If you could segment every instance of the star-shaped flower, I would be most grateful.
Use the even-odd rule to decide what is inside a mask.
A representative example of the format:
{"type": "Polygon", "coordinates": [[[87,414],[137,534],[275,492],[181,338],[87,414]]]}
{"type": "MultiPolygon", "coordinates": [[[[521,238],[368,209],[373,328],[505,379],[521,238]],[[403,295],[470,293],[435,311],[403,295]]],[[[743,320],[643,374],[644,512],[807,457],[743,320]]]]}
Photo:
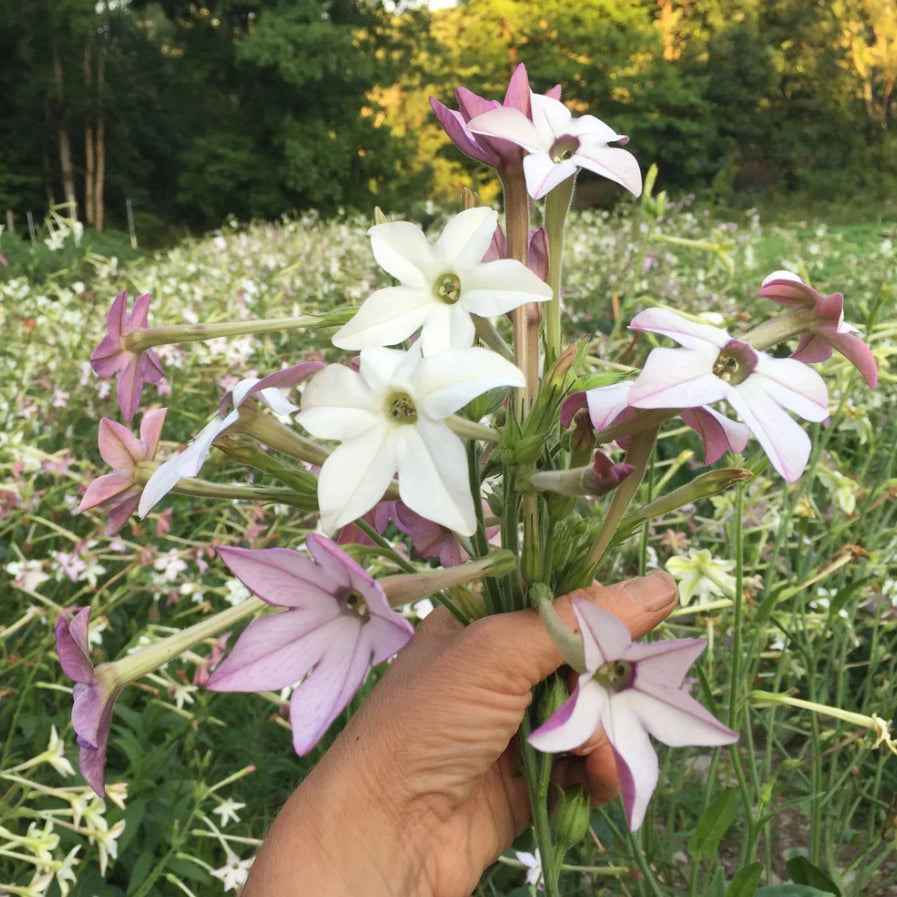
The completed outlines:
{"type": "Polygon", "coordinates": [[[157,449],[167,409],[154,409],[144,414],[140,429],[140,438],[135,437],[126,427],[107,418],[102,419],[99,426],[98,443],[101,456],[113,468],[113,472],[99,477],[90,483],[75,513],[99,506],[109,508],[109,518],[104,530],[107,535],[113,535],[119,532],[138,504],[143,490],[136,477],[139,464],[153,461],[157,449]]]}
{"type": "Polygon", "coordinates": [[[777,270],[764,279],[758,295],[790,308],[807,309],[814,313],[814,321],[810,330],[802,336],[791,358],[807,363],[815,363],[827,360],[835,349],[845,356],[861,373],[871,388],[876,387],[878,375],[876,362],[871,350],[857,335],[857,329],[844,322],[843,312],[844,298],[841,293],[824,296],[808,285],[798,276],[789,271],[777,270]]]}
{"type": "Polygon", "coordinates": [[[525,378],[518,368],[495,353],[482,348],[446,351],[423,359],[418,342],[407,352],[383,348],[362,350],[358,372],[341,365],[331,365],[316,375],[304,390],[298,422],[315,437],[342,441],[321,466],[318,495],[322,529],[329,533],[365,514],[379,501],[397,473],[400,498],[412,511],[467,536],[476,531],[476,516],[468,478],[467,456],[462,441],[449,428],[444,419],[484,392],[503,386],[522,386],[525,378]]]}
{"type": "Polygon", "coordinates": [[[391,609],[381,586],[331,540],[312,534],[306,543],[313,560],[299,552],[283,548],[262,549],[218,548],[219,554],[233,573],[261,599],[286,611],[255,620],[244,630],[231,652],[211,676],[206,687],[214,691],[275,691],[297,683],[289,705],[295,751],[302,756],[312,748],[361,686],[371,665],[379,664],[397,652],[413,637],[413,626],[402,616],[391,609]]]}
{"type": "Polygon", "coordinates": [[[437,242],[432,246],[420,228],[409,222],[389,222],[372,227],[369,232],[372,247],[377,263],[399,281],[399,285],[376,290],[363,304],[353,318],[333,336],[334,345],[344,349],[357,350],[396,344],[408,338],[420,328],[423,354],[432,355],[450,348],[468,348],[474,343],[475,329],[471,316],[491,317],[503,314],[528,302],[540,302],[551,298],[551,288],[517,260],[505,259],[483,262],[498,224],[498,214],[490,208],[478,207],[464,211],[450,219],[437,242]]]}
{"type": "Polygon", "coordinates": [[[618,134],[604,122],[591,115],[574,118],[564,104],[552,97],[532,93],[531,98],[531,118],[516,108],[501,107],[483,113],[470,120],[467,127],[473,133],[516,143],[527,151],[523,163],[528,192],[535,199],[540,199],[564,180],[576,174],[580,168],[586,168],[623,186],[637,197],[641,193],[642,181],[640,169],[634,155],[619,147],[611,147],[611,143],[627,144],[628,137],[618,134]]]}
{"type": "Polygon", "coordinates": [[[55,633],[59,660],[65,674],[74,681],[73,696],[72,722],[80,748],[79,767],[86,781],[99,796],[105,797],[104,771],[109,733],[114,703],[123,685],[102,675],[102,670],[95,671],[90,659],[88,636],[90,607],[85,607],[70,619],[62,617],[56,622],[55,633]]]}
{"type": "Polygon", "coordinates": [[[158,358],[151,349],[136,354],[129,348],[128,337],[132,332],[146,328],[148,320],[148,310],[151,294],[144,294],[137,299],[130,314],[127,313],[127,291],[122,291],[115,299],[107,315],[107,333],[91,355],[91,364],[95,372],[102,377],[110,377],[118,373],[117,389],[121,412],[127,423],[132,420],[139,406],[143,382],[155,383],[163,379],[164,373],[158,358]]]}
{"type": "Polygon", "coordinates": [[[614,751],[629,828],[634,831],[640,827],[659,775],[658,761],[648,735],[670,746],[728,744],[737,740],[737,734],[719,722],[682,687],[686,672],[705,647],[704,639],[687,639],[633,645],[629,629],[614,616],[582,599],[573,599],[572,605],[582,638],[585,666],[570,697],[551,718],[528,737],[531,744],[541,751],[556,752],[571,750],[585,743],[601,725],[614,751]]]}
{"type": "Polygon", "coordinates": [[[698,595],[698,605],[706,603],[714,596],[730,598],[734,596],[736,580],[729,572],[735,568],[735,562],[714,559],[708,549],[689,548],[688,557],[676,556],[669,558],[665,565],[667,570],[679,581],[680,602],[683,606],[688,604],[694,596],[698,595]]]}
{"type": "Polygon", "coordinates": [[[641,312],[632,321],[629,328],[663,334],[679,342],[683,348],[655,348],[649,355],[642,372],[634,382],[628,396],[628,403],[635,408],[696,408],[724,399],[733,407],[761,444],[778,472],[788,481],[796,480],[805,469],[810,450],[810,441],[805,431],[787,413],[785,408],[811,421],[822,421],[828,418],[828,397],[825,383],[815,371],[798,360],[775,358],[731,337],[725,330],[689,320],[665,309],[656,308],[641,312]]]}
{"type": "MultiPolygon", "coordinates": [[[[457,88],[456,95],[459,107],[457,111],[449,109],[431,96],[430,102],[438,120],[449,137],[461,151],[477,161],[501,171],[510,161],[518,161],[523,152],[517,144],[498,138],[493,139],[484,135],[474,135],[466,125],[471,119],[485,112],[504,107],[515,109],[529,118],[531,93],[525,66],[521,63],[515,70],[510,80],[503,103],[483,98],[464,87],[457,88]]],[[[559,100],[561,90],[560,85],[556,85],[547,95],[559,100]]]]}

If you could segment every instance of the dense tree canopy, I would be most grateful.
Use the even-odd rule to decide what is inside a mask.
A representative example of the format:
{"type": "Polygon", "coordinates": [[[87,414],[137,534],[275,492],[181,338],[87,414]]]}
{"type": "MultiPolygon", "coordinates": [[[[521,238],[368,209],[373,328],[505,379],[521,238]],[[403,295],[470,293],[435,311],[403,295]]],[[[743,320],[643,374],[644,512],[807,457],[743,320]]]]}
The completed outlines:
{"type": "Polygon", "coordinates": [[[727,199],[740,190],[849,192],[896,174],[894,163],[897,66],[897,0],[468,0],[451,9],[416,8],[388,14],[377,0],[0,0],[4,27],[0,35],[0,208],[41,217],[50,205],[68,201],[89,225],[123,221],[128,198],[139,214],[194,227],[212,226],[231,213],[243,218],[272,217],[297,208],[398,207],[432,194],[447,200],[463,183],[495,189],[449,147],[428,111],[430,93],[452,105],[452,90],[460,82],[485,95],[499,96],[514,65],[525,60],[536,90],[560,82],[573,109],[595,113],[630,137],[644,165],[657,161],[666,186],[711,190],[727,199]]]}

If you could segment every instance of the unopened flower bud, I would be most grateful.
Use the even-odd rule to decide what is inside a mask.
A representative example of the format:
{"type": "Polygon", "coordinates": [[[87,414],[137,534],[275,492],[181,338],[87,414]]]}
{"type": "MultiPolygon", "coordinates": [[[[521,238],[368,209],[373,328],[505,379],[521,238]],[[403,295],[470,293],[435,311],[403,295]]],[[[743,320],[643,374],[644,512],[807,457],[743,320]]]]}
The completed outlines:
{"type": "Polygon", "coordinates": [[[548,680],[538,703],[537,714],[539,725],[545,722],[556,712],[569,697],[569,693],[562,676],[555,675],[548,680]]]}
{"type": "Polygon", "coordinates": [[[557,840],[559,848],[565,850],[577,843],[583,838],[589,830],[590,822],[590,811],[589,802],[582,787],[575,787],[561,790],[556,804],[550,816],[550,827],[557,840]]]}

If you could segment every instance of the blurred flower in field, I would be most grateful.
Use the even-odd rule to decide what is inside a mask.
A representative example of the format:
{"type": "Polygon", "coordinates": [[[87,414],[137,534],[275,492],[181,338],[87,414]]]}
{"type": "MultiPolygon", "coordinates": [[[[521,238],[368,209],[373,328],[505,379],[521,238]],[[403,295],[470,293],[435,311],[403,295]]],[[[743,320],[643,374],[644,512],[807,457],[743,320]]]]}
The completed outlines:
{"type": "Polygon", "coordinates": [[[668,559],[665,565],[666,569],[679,583],[680,602],[683,606],[688,604],[694,596],[698,595],[698,606],[711,600],[713,596],[731,598],[735,596],[735,578],[728,572],[735,568],[735,561],[714,560],[709,550],[692,548],[688,552],[688,557],[675,556],[668,559]]]}
{"type": "MultiPolygon", "coordinates": [[[[456,93],[459,111],[451,110],[431,96],[430,103],[443,129],[460,150],[477,161],[498,170],[500,175],[508,164],[518,163],[522,155],[522,148],[514,142],[481,134],[474,134],[468,127],[468,122],[475,117],[489,111],[504,108],[514,109],[529,119],[531,115],[530,99],[531,93],[525,66],[521,63],[512,74],[503,103],[493,100],[487,100],[464,87],[458,87],[456,93]]],[[[546,95],[555,99],[560,99],[561,85],[556,85],[546,95]]]]}
{"type": "Polygon", "coordinates": [[[115,299],[107,316],[107,333],[91,355],[91,364],[95,372],[102,377],[118,376],[118,395],[121,413],[128,423],[132,420],[139,406],[143,382],[155,383],[163,379],[164,374],[157,356],[150,348],[138,354],[130,350],[128,338],[131,333],[147,328],[150,294],[144,294],[135,301],[132,313],[127,313],[127,291],[122,291],[115,299]]]}
{"type": "Polygon", "coordinates": [[[13,578],[13,585],[26,591],[33,591],[44,582],[51,578],[43,569],[43,562],[36,560],[21,560],[7,563],[4,568],[13,578]]]}
{"type": "Polygon", "coordinates": [[[238,891],[246,881],[250,869],[254,860],[254,856],[242,861],[230,848],[225,845],[226,853],[225,864],[220,868],[211,870],[211,874],[222,881],[224,892],[231,890],[238,891]]]}
{"type": "Polygon", "coordinates": [[[299,682],[289,702],[294,748],[300,756],[310,751],[361,686],[371,665],[379,664],[397,652],[413,637],[413,626],[390,608],[381,586],[331,540],[312,534],[305,543],[313,559],[289,548],[251,549],[222,547],[217,550],[231,571],[261,599],[286,611],[255,620],[248,625],[225,660],[212,673],[206,687],[213,691],[276,691],[299,682]]]}
{"type": "Polygon", "coordinates": [[[835,503],[846,514],[853,514],[856,509],[857,497],[861,489],[860,484],[854,480],[846,476],[839,471],[836,465],[835,459],[830,456],[827,464],[825,460],[815,466],[814,470],[815,474],[835,503]]]}
{"type": "Polygon", "coordinates": [[[119,532],[138,504],[144,487],[138,483],[137,470],[140,465],[154,460],[167,410],[162,408],[145,412],[141,423],[139,440],[126,427],[107,418],[100,421],[98,441],[101,456],[113,469],[113,473],[101,476],[90,483],[76,511],[77,514],[96,506],[109,508],[109,519],[103,531],[109,536],[119,532]]]}
{"type": "Polygon", "coordinates": [[[641,193],[642,181],[640,169],[634,155],[619,147],[611,147],[611,143],[627,144],[628,137],[618,134],[605,123],[590,115],[574,118],[565,105],[553,97],[531,93],[531,116],[517,108],[501,107],[479,114],[468,122],[468,129],[475,134],[516,143],[527,151],[523,163],[528,192],[535,200],[544,197],[548,192],[582,168],[586,168],[623,186],[637,197],[641,193]]]}
{"type": "Polygon", "coordinates": [[[611,614],[581,599],[571,600],[582,638],[585,666],[572,695],[548,720],[527,738],[536,749],[549,752],[569,751],[587,742],[601,725],[614,751],[628,825],[633,832],[640,827],[659,775],[658,760],[648,734],[669,746],[730,744],[738,735],[719,722],[682,687],[686,672],[706,646],[704,639],[684,639],[633,645],[629,629],[611,614]]]}
{"type": "Polygon", "coordinates": [[[871,388],[876,387],[878,376],[876,360],[868,346],[857,335],[858,329],[845,323],[843,314],[844,296],[840,293],[824,296],[808,285],[797,275],[785,270],[778,270],[766,277],[759,292],[759,296],[770,299],[786,307],[811,310],[814,316],[809,332],[803,334],[796,349],[792,354],[791,358],[807,363],[815,363],[827,360],[835,348],[850,361],[861,373],[871,388]]]}
{"type": "Polygon", "coordinates": [[[476,531],[476,516],[470,489],[466,453],[462,440],[450,430],[444,419],[484,392],[500,387],[524,385],[523,374],[515,365],[483,347],[448,351],[423,359],[418,342],[407,352],[381,347],[361,351],[359,372],[335,363],[316,375],[305,389],[297,421],[314,436],[342,441],[322,464],[318,486],[322,529],[329,533],[367,513],[379,501],[397,473],[401,500],[418,514],[467,536],[476,531]]]}
{"type": "Polygon", "coordinates": [[[220,819],[219,824],[223,826],[230,820],[236,822],[240,822],[239,818],[238,811],[246,807],[245,803],[239,802],[229,798],[219,800],[218,806],[215,807],[212,812],[219,815],[220,819]]]}
{"type": "Polygon", "coordinates": [[[822,421],[828,418],[828,393],[823,379],[808,366],[796,360],[775,358],[729,336],[725,330],[691,321],[665,309],[655,308],[640,312],[630,324],[630,329],[660,333],[678,341],[683,348],[656,348],[651,351],[641,373],[632,385],[628,398],[629,404],[636,408],[692,409],[725,399],[733,407],[761,444],[777,471],[787,480],[795,481],[805,469],[811,447],[808,435],[786,412],[786,408],[810,421],[822,421]]]}
{"type": "Polygon", "coordinates": [[[437,242],[432,246],[420,228],[408,222],[390,222],[373,226],[368,233],[377,263],[399,281],[399,285],[376,290],[364,303],[352,319],[333,336],[333,344],[341,348],[355,350],[398,344],[422,327],[420,338],[424,355],[432,355],[450,348],[468,348],[474,343],[475,329],[471,314],[489,318],[504,314],[527,302],[540,302],[551,298],[551,289],[521,262],[509,258],[483,262],[497,226],[499,216],[493,209],[478,207],[463,211],[449,220],[437,242]]]}

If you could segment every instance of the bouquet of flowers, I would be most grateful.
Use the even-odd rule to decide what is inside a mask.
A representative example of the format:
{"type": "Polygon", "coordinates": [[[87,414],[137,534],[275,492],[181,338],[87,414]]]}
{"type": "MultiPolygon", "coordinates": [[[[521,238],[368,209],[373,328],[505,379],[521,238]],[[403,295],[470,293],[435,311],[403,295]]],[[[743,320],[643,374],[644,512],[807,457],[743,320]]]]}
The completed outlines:
{"type": "MultiPolygon", "coordinates": [[[[546,684],[524,721],[519,742],[545,891],[555,896],[565,850],[586,831],[587,805],[570,798],[578,822],[561,825],[549,810],[548,776],[554,753],[576,749],[602,725],[616,758],[628,826],[640,827],[660,772],[650,737],[671,745],[732,745],[740,723],[733,699],[724,725],[691,695],[684,678],[706,643],[698,638],[635,643],[619,620],[584,601],[573,601],[578,632],[566,626],[551,599],[592,583],[612,550],[658,515],[725,490],[740,488],[766,460],[759,452],[740,459],[753,435],[777,473],[790,482],[800,477],[810,457],[811,439],[796,418],[823,423],[830,416],[826,382],[811,366],[840,351],[874,388],[877,376],[874,355],[844,318],[841,294],[822,295],[792,272],[776,270],[761,283],[760,294],[783,307],[779,315],[732,332],[660,304],[641,310],[628,322],[634,341],[652,346],[642,367],[589,355],[589,340],[566,343],[562,327],[564,226],[578,172],[585,167],[639,197],[644,191],[641,170],[624,137],[591,114],[575,118],[560,100],[560,87],[535,94],[522,64],[513,74],[502,103],[459,88],[457,111],[431,101],[439,122],[460,150],[497,173],[503,189],[503,217],[469,193],[433,243],[416,224],[379,217],[369,231],[372,255],[395,283],[370,294],[359,307],[289,318],[149,327],[150,296],[117,295],[91,362],[100,377],[116,376],[121,417],[130,425],[140,408],[142,387],[165,376],[154,346],[304,328],[331,339],[330,364],[316,358],[237,383],[186,449],[167,460],[157,456],[166,410],[144,410],[138,434],[108,418],[99,423],[99,452],[113,470],[92,482],[78,509],[105,508],[108,534],[118,532],[134,512],[143,518],[172,492],[212,499],[276,502],[318,515],[303,546],[217,546],[218,558],[255,596],[120,659],[94,666],[88,649],[89,607],[57,621],[59,661],[74,684],[73,720],[84,778],[101,796],[111,719],[120,690],[190,649],[251,620],[204,684],[212,690],[240,693],[293,687],[289,715],[296,753],[310,751],[361,687],[370,669],[398,653],[416,634],[403,609],[431,597],[464,624],[487,615],[534,607],[578,680],[569,696],[546,684]],[[638,504],[660,431],[678,418],[702,441],[705,471],[638,504]],[[200,472],[213,447],[252,471],[265,485],[204,480],[200,472]],[[768,352],[796,338],[791,354],[768,352]]],[[[736,580],[733,690],[737,687],[742,584],[736,580]]],[[[643,198],[647,215],[664,200],[652,195],[654,171],[643,198]]]]}

